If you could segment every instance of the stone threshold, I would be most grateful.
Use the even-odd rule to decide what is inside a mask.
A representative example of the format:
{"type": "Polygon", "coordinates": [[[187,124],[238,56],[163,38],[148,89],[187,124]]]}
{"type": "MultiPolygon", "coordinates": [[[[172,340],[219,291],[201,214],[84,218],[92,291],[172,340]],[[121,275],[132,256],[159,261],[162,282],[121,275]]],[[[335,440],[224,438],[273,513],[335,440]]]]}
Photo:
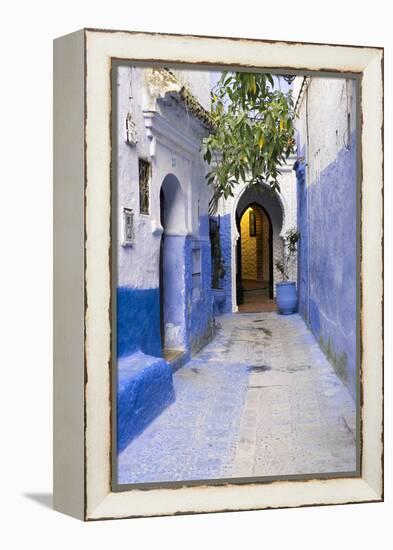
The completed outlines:
{"type": "Polygon", "coordinates": [[[163,356],[165,360],[171,367],[174,373],[188,362],[190,358],[190,354],[186,351],[182,349],[164,348],[163,351],[163,356]]]}

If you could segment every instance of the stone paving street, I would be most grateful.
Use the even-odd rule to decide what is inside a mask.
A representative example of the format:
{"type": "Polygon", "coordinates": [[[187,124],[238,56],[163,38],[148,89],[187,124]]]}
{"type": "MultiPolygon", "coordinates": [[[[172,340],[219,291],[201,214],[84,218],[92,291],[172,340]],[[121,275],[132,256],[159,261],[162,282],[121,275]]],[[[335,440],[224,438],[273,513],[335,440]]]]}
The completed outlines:
{"type": "Polygon", "coordinates": [[[176,401],[148,426],[118,457],[118,483],[134,483],[301,474],[351,472],[356,469],[356,451],[355,434],[356,418],[354,401],[319,348],[314,338],[298,315],[280,316],[274,312],[249,314],[230,314],[218,318],[216,338],[174,375],[176,401]]]}

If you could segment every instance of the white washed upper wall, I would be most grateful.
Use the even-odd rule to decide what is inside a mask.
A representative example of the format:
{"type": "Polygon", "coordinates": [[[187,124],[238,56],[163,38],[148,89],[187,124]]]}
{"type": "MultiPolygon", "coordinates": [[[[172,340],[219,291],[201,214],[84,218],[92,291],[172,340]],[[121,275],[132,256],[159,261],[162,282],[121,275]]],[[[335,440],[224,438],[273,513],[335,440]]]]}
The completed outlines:
{"type": "Polygon", "coordinates": [[[179,70],[177,69],[172,71],[181,84],[187,87],[198,101],[206,110],[210,111],[211,99],[210,101],[211,81],[211,71],[195,70],[179,70]]]}
{"type": "MultiPolygon", "coordinates": [[[[120,65],[117,75],[117,89],[118,107],[117,111],[118,131],[117,171],[118,239],[117,247],[118,257],[118,285],[139,288],[155,288],[158,284],[159,239],[152,234],[152,217],[139,214],[139,176],[138,157],[149,159],[150,150],[148,140],[146,136],[142,108],[142,70],[120,65]],[[124,207],[133,209],[134,215],[134,230],[135,234],[134,245],[125,247],[122,246],[123,220],[122,212],[124,207]],[[125,120],[130,108],[133,119],[137,126],[137,134],[138,142],[136,146],[131,146],[125,142],[125,120]],[[130,103],[130,92],[134,98],[130,103]],[[133,83],[130,89],[131,78],[133,83]]],[[[151,188],[150,200],[153,193],[151,188]]]]}
{"type": "Polygon", "coordinates": [[[323,170],[336,159],[337,155],[348,143],[347,113],[349,112],[351,125],[350,133],[356,132],[356,83],[355,79],[314,77],[311,81],[307,92],[303,94],[298,117],[295,124],[298,131],[299,145],[299,153],[307,142],[307,127],[309,138],[309,149],[307,159],[310,180],[314,180],[318,172],[323,170]],[[307,103],[307,93],[308,95],[308,109],[306,109],[307,103]]]}
{"type": "MultiPolygon", "coordinates": [[[[209,193],[206,183],[205,175],[208,169],[202,158],[202,152],[197,152],[193,158],[189,159],[174,151],[165,142],[157,144],[155,157],[150,158],[150,142],[146,134],[143,111],[146,101],[145,84],[145,73],[147,69],[135,68],[126,65],[117,67],[117,122],[118,126],[117,173],[118,241],[117,245],[118,261],[118,285],[136,288],[156,288],[159,283],[159,263],[160,233],[156,231],[160,226],[160,208],[159,199],[162,182],[167,174],[172,173],[177,177],[184,192],[184,212],[179,213],[179,218],[184,216],[187,231],[195,238],[209,238],[207,233],[201,235],[198,213],[207,216],[209,193]],[[152,176],[150,190],[150,215],[144,215],[139,213],[139,175],[138,160],[139,156],[152,162],[152,176]],[[122,211],[124,207],[132,209],[134,214],[134,242],[132,246],[122,247],[123,221],[122,211]],[[137,127],[137,146],[131,146],[125,142],[125,122],[128,111],[132,113],[132,118],[137,127]]],[[[205,87],[208,73],[195,70],[194,83],[201,79],[201,89],[205,87]]],[[[183,131],[188,132],[188,122],[184,116],[175,121],[183,131]]]]}

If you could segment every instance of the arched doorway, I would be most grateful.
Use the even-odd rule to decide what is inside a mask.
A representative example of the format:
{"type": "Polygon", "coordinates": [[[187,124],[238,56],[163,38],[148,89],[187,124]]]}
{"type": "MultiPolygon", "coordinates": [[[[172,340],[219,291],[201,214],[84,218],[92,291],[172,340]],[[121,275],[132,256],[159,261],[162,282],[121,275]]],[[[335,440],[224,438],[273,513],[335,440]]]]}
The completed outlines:
{"type": "Polygon", "coordinates": [[[238,286],[238,305],[257,305],[273,299],[273,231],[270,216],[262,206],[254,202],[245,207],[238,217],[238,229],[239,235],[237,260],[238,286]]]}
{"type": "Polygon", "coordinates": [[[179,353],[185,349],[186,341],[185,296],[185,218],[184,195],[178,179],[172,174],[168,174],[164,179],[160,191],[160,220],[163,230],[161,238],[159,265],[160,311],[160,328],[163,356],[168,359],[172,359],[179,353]]]}
{"type": "Polygon", "coordinates": [[[235,311],[246,312],[271,311],[275,309],[274,297],[275,293],[275,283],[281,279],[274,262],[282,257],[284,252],[282,233],[284,218],[284,210],[280,197],[267,186],[261,185],[246,188],[240,193],[233,210],[235,227],[233,229],[234,240],[232,276],[233,285],[232,290],[233,302],[236,306],[235,311]]]}

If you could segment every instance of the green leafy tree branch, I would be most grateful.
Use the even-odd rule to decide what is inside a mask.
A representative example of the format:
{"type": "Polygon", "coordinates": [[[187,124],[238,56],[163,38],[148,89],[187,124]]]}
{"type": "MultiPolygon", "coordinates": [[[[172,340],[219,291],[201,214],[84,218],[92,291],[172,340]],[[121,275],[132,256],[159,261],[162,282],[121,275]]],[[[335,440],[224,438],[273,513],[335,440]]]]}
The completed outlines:
{"type": "Polygon", "coordinates": [[[290,269],[295,257],[297,249],[298,242],[300,238],[300,232],[293,228],[288,230],[284,238],[284,251],[283,260],[279,260],[275,261],[275,265],[278,271],[281,273],[283,281],[288,281],[290,274],[290,269]]]}
{"type": "Polygon", "coordinates": [[[206,176],[208,184],[215,186],[211,203],[216,207],[219,198],[233,196],[234,187],[241,181],[246,182],[249,186],[260,183],[266,183],[275,191],[279,191],[279,179],[280,169],[294,150],[294,112],[291,91],[285,93],[275,89],[272,76],[268,74],[240,72],[224,72],[211,94],[212,103],[211,116],[214,130],[204,141],[204,159],[212,167],[206,176]]]}

